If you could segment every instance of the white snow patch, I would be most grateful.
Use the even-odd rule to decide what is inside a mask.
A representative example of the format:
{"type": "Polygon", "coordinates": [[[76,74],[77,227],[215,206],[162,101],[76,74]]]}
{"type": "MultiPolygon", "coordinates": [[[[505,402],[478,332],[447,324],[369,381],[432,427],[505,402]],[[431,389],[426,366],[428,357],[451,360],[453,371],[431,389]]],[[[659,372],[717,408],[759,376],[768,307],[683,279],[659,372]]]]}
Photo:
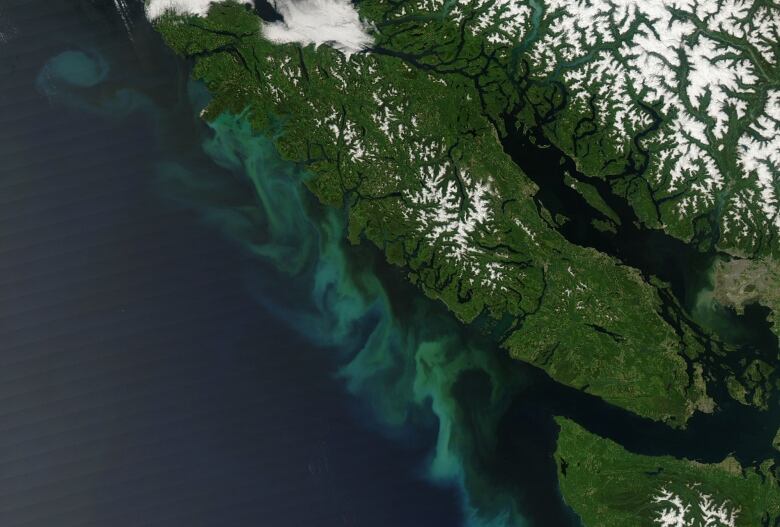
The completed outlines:
{"type": "Polygon", "coordinates": [[[755,174],[761,196],[761,208],[768,218],[774,218],[775,223],[780,227],[780,218],[777,217],[778,203],[776,174],[780,171],[780,90],[773,90],[769,92],[764,113],[758,117],[749,130],[739,140],[738,160],[744,171],[749,174],[755,174]]]}
{"type": "MultiPolygon", "coordinates": [[[[710,495],[695,489],[699,501],[695,503],[688,503],[679,495],[662,487],[651,499],[662,508],[658,510],[653,522],[663,527],[736,527],[736,523],[741,508],[733,506],[728,499],[718,504],[710,495]]],[[[688,486],[692,491],[699,484],[688,486]]]]}
{"type": "Polygon", "coordinates": [[[374,41],[369,34],[369,25],[363,22],[352,4],[347,0],[277,0],[275,7],[285,20],[262,25],[262,32],[267,39],[277,43],[297,42],[303,45],[313,44],[317,46],[325,44],[341,51],[348,56],[364,49],[374,41]]]}
{"type": "Polygon", "coordinates": [[[481,252],[473,243],[473,239],[478,237],[478,229],[490,223],[492,219],[489,198],[491,191],[489,184],[471,177],[468,173],[462,173],[458,176],[453,174],[454,169],[447,163],[435,168],[429,166],[421,168],[421,177],[422,187],[419,192],[409,194],[410,201],[418,207],[418,216],[422,230],[430,241],[446,247],[448,251],[447,256],[452,257],[455,261],[460,262],[481,252]]]}
{"type": "Polygon", "coordinates": [[[633,137],[653,123],[647,107],[654,107],[661,119],[660,128],[642,141],[653,154],[645,177],[669,194],[684,193],[675,206],[680,217],[714,206],[722,191],[731,192],[731,179],[754,179],[754,188],[759,191],[761,223],[780,225],[780,191],[777,172],[780,161],[780,122],[771,116],[779,101],[765,90],[779,61],[776,43],[780,37],[780,9],[762,4],[761,0],[545,0],[545,22],[549,27],[533,45],[530,54],[542,76],[558,72],[562,74],[572,95],[573,103],[586,110],[590,104],[596,111],[599,124],[609,131],[617,149],[626,150],[633,137]],[[728,168],[735,157],[739,161],[738,174],[728,168]],[[737,145],[733,139],[735,129],[741,134],[737,145]]]}

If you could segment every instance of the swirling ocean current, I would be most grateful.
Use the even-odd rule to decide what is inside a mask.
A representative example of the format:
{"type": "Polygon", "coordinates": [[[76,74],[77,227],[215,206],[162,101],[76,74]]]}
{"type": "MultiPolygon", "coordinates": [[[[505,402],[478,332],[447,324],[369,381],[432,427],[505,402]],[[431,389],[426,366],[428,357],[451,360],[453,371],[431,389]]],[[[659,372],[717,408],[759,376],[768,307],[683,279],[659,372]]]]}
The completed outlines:
{"type": "Polygon", "coordinates": [[[306,170],[277,156],[272,139],[252,132],[243,115],[223,115],[207,125],[198,116],[210,97],[203,86],[189,80],[190,65],[172,55],[145,19],[140,3],[93,0],[8,1],[0,9],[0,107],[1,263],[7,277],[0,307],[0,428],[0,463],[9,475],[0,479],[0,505],[5,525],[140,525],[267,526],[320,525],[509,527],[522,525],[567,526],[579,523],[559,494],[553,456],[557,431],[552,415],[564,415],[640,454],[670,454],[714,463],[731,452],[749,464],[770,456],[774,425],[765,413],[731,405],[715,416],[696,415],[684,432],[641,419],[585,393],[553,383],[544,373],[506,358],[487,325],[462,326],[439,303],[426,298],[367,244],[352,246],[345,241],[345,211],[321,206],[305,188],[306,170]],[[746,430],[735,444],[728,430],[746,430]]]}
{"type": "Polygon", "coordinates": [[[4,110],[3,184],[5,201],[3,262],[14,278],[3,303],[4,400],[15,396],[19,407],[9,406],[0,459],[17,477],[0,482],[0,505],[12,525],[114,525],[247,525],[496,526],[577,523],[558,495],[552,457],[555,429],[549,413],[528,414],[528,434],[507,445],[506,413],[524,376],[506,368],[506,358],[480,336],[468,333],[439,304],[426,299],[369,247],[351,247],[345,243],[343,211],[321,208],[304,189],[305,170],[278,158],[270,138],[252,133],[242,115],[224,115],[206,126],[197,115],[209,99],[203,87],[188,80],[189,65],[172,55],[136,8],[118,15],[113,2],[53,2],[5,4],[0,14],[14,36],[0,46],[0,94],[4,110]]]}

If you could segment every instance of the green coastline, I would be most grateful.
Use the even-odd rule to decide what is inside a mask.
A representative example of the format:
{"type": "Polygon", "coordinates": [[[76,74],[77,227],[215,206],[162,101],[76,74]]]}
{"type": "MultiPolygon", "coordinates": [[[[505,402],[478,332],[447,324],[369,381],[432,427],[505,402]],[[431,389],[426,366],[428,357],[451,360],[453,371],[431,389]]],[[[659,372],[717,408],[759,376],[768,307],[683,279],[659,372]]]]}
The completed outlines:
{"type": "MultiPolygon", "coordinates": [[[[472,440],[457,423],[463,418],[450,393],[463,371],[485,371],[494,388],[480,430],[494,429],[503,410],[501,394],[510,392],[517,379],[508,378],[488,352],[461,348],[447,323],[404,342],[382,286],[370,273],[348,266],[342,241],[373,244],[429,297],[440,301],[464,323],[480,322],[498,332],[510,356],[543,369],[558,382],[585,391],[640,415],[682,428],[695,411],[713,411],[703,344],[685,323],[675,327],[661,315],[660,291],[637,271],[600,252],[572,244],[559,234],[557,220],[533,198],[538,188],[500,148],[498,116],[513,103],[511,87],[517,82],[500,53],[476,82],[471,76],[485,64],[463,57],[479,56],[479,38],[463,38],[450,69],[402,55],[440,41],[439,56],[454,52],[458,26],[438,16],[426,21],[425,42],[405,31],[382,31],[383,53],[346,57],[332,49],[270,44],[257,34],[258,17],[238,4],[214,5],[206,18],[164,16],[156,26],[172,49],[194,61],[194,77],[204,82],[213,97],[203,114],[215,137],[205,148],[219,164],[248,173],[274,241],[251,242],[253,229],[227,207],[210,214],[253,253],[294,274],[309,265],[317,253],[314,294],[330,325],[313,333],[337,345],[349,341],[360,318],[372,311],[381,321],[342,373],[352,391],[366,397],[388,426],[413,418],[414,412],[429,405],[438,422],[438,443],[427,474],[434,480],[458,484],[464,489],[466,515],[475,526],[524,524],[521,511],[511,495],[491,494],[489,482],[466,459],[472,440]],[[302,184],[330,209],[318,226],[301,219],[302,184]],[[258,170],[272,159],[277,150],[285,163],[278,179],[258,170]],[[436,200],[452,205],[451,210],[438,210],[436,200]],[[455,226],[435,222],[425,219],[444,217],[455,226]],[[463,249],[463,237],[477,250],[463,249]]],[[[727,460],[719,465],[703,465],[676,458],[637,456],[562,419],[557,452],[562,494],[587,525],[653,525],[659,513],[653,496],[673,484],[675,493],[695,499],[699,483],[719,499],[738,503],[737,525],[758,525],[780,517],[776,468],[770,460],[757,467],[739,467],[727,460]],[[654,470],[671,479],[660,488],[654,470]]],[[[554,106],[556,94],[536,85],[526,91],[520,119],[531,125],[554,106]]],[[[640,217],[650,222],[641,188],[627,192],[640,217]]],[[[381,21],[383,6],[372,3],[360,7],[362,14],[381,21]]],[[[581,188],[597,209],[606,207],[591,190],[581,188]]],[[[294,318],[293,322],[309,328],[317,318],[294,318]]],[[[676,234],[690,238],[690,226],[681,225],[676,234]]],[[[736,374],[750,376],[750,365],[736,374]]],[[[582,167],[599,164],[589,157],[582,167]]]]}
{"type": "Polygon", "coordinates": [[[403,434],[412,424],[435,430],[436,441],[421,476],[435,484],[460,488],[463,496],[463,515],[469,527],[498,527],[527,524],[514,495],[482,472],[480,458],[491,452],[498,424],[522,378],[510,376],[498,357],[485,343],[469,337],[445,309],[433,309],[426,298],[393,297],[371,265],[372,255],[346,243],[344,216],[336,209],[324,208],[308,199],[305,183],[312,175],[279,156],[272,140],[254,132],[244,115],[222,114],[208,124],[212,135],[203,144],[204,151],[220,166],[236,173],[236,180],[228,181],[190,172],[178,165],[160,165],[158,177],[161,192],[179,205],[197,212],[206,224],[221,231],[260,262],[271,265],[301,285],[299,293],[311,295],[311,310],[291,310],[283,305],[268,305],[278,316],[316,344],[341,352],[339,373],[347,388],[369,407],[374,420],[389,434],[403,434]],[[481,420],[473,426],[463,426],[464,412],[468,411],[454,394],[463,374],[480,372],[492,387],[485,405],[480,405],[481,420]]]}
{"type": "Polygon", "coordinates": [[[503,152],[489,121],[482,116],[476,94],[464,83],[448,77],[446,90],[434,77],[411,68],[398,58],[369,55],[353,57],[348,64],[340,53],[324,46],[317,49],[274,45],[256,36],[257,17],[242,8],[228,4],[213,7],[207,19],[164,18],[157,24],[169,44],[180,53],[196,59],[194,77],[203,80],[215,97],[203,115],[209,121],[226,112],[245,113],[256,131],[275,134],[275,142],[283,157],[303,165],[315,176],[306,184],[323,203],[349,209],[349,238],[354,244],[366,239],[384,250],[389,261],[408,269],[410,279],[430,297],[440,299],[465,323],[481,315],[514,321],[503,342],[512,356],[541,367],[565,384],[587,391],[642,415],[681,426],[707,398],[703,379],[687,371],[683,350],[692,359],[702,352],[691,335],[680,335],[659,316],[659,294],[636,271],[597,251],[569,244],[551,225],[546,212],[531,200],[535,187],[503,152]],[[429,227],[419,221],[420,215],[438,215],[439,197],[431,205],[414,201],[430,190],[421,186],[420,175],[440,163],[453,168],[438,185],[456,185],[460,191],[458,228],[465,228],[464,210],[473,209],[476,189],[491,186],[488,207],[493,217],[471,233],[469,242],[481,249],[459,260],[451,255],[459,250],[451,238],[424,239],[429,227]],[[416,116],[418,130],[402,143],[387,141],[379,125],[369,119],[378,78],[388,93],[398,94],[396,103],[403,106],[406,119],[416,116]],[[354,147],[343,136],[359,129],[369,150],[382,153],[374,162],[358,163],[350,152],[354,147]],[[426,144],[438,150],[434,160],[418,159],[409,145],[426,144]],[[334,71],[350,78],[333,85],[334,71]],[[470,193],[463,188],[465,177],[472,179],[470,193]],[[472,104],[463,101],[463,92],[471,93],[472,104]],[[372,82],[366,83],[368,71],[374,71],[372,82]],[[456,115],[448,111],[456,105],[461,109],[456,115]]]}
{"type": "Polygon", "coordinates": [[[778,497],[778,484],[771,461],[755,468],[742,468],[734,458],[726,458],[721,463],[707,465],[671,457],[650,457],[630,453],[614,443],[590,433],[570,420],[558,418],[561,429],[556,453],[561,488],[567,502],[577,510],[586,525],[613,526],[657,526],[665,512],[668,518],[681,519],[680,525],[743,525],[748,526],[773,525],[780,516],[780,501],[778,497]]]}

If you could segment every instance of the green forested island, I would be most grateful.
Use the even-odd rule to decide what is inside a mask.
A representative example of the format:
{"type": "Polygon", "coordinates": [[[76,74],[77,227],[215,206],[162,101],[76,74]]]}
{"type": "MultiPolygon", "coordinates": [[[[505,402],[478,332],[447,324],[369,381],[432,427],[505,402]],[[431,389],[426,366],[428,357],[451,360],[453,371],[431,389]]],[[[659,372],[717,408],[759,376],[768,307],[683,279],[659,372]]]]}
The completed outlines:
{"type": "MultiPolygon", "coordinates": [[[[694,415],[716,413],[726,404],[766,412],[766,420],[777,430],[778,346],[766,318],[778,303],[777,179],[780,174],[780,71],[778,64],[778,6],[759,2],[749,5],[716,1],[700,4],[510,1],[360,0],[355,16],[342,18],[366,34],[342,43],[290,38],[296,5],[276,4],[286,21],[261,20],[256,9],[231,1],[211,5],[208,11],[159,10],[151,14],[167,45],[193,62],[193,76],[206,84],[213,98],[201,117],[210,122],[228,113],[245,119],[256,133],[272,137],[280,154],[308,171],[307,187],[325,205],[343,211],[351,244],[372,243],[428,297],[441,301],[464,323],[484,326],[512,358],[534,365],[562,384],[669,427],[684,430],[694,415]],[[723,310],[743,311],[746,305],[767,310],[757,318],[774,345],[763,348],[723,330],[723,310]]],[[[779,525],[778,451],[745,466],[730,457],[717,464],[630,452],[562,417],[555,459],[563,498],[587,526],[779,525]]]]}

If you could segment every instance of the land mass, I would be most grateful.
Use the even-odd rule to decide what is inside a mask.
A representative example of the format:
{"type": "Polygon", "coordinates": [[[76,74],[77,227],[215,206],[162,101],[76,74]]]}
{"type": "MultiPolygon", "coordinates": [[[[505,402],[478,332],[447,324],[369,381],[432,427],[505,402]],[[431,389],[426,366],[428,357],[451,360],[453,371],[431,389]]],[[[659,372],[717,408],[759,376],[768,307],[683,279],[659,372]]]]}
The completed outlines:
{"type": "MultiPolygon", "coordinates": [[[[729,133],[729,121],[741,112],[712,115],[711,98],[727,89],[716,83],[693,95],[674,90],[665,107],[645,76],[626,85],[601,71],[598,84],[581,89],[603,64],[593,57],[619,55],[621,43],[598,28],[598,46],[585,46],[586,39],[571,37],[574,50],[549,39],[568,16],[565,8],[497,1],[458,3],[366,1],[359,10],[376,27],[376,42],[366,54],[265,39],[256,12],[232,1],[213,5],[205,16],[168,12],[157,17],[156,26],[172,49],[194,62],[194,77],[204,82],[214,97],[202,116],[209,121],[226,114],[241,115],[257,133],[272,136],[281,155],[305,167],[312,177],[305,184],[324,204],[344,211],[351,243],[372,242],[428,296],[441,301],[462,321],[490,329],[512,357],[540,367],[555,380],[643,416],[682,428],[696,411],[714,412],[727,396],[751,406],[768,407],[776,403],[776,349],[758,359],[754,350],[731,347],[698,325],[676,296],[677,291],[646,258],[621,253],[621,239],[654,231],[693,251],[750,251],[765,262],[760,273],[749,263],[719,271],[718,299],[737,308],[754,300],[774,307],[776,235],[755,238],[753,229],[777,230],[771,207],[753,211],[754,227],[734,218],[734,208],[755,209],[747,194],[767,193],[765,165],[775,163],[761,141],[772,127],[774,93],[766,86],[778,73],[765,62],[762,44],[700,28],[707,39],[718,37],[758,63],[743,82],[760,87],[736,97],[752,110],[729,133]],[[740,182],[710,181],[713,173],[745,172],[740,182]],[[630,103],[609,101],[602,91],[612,83],[630,103]],[[729,159],[738,143],[746,146],[737,167],[729,159]],[[532,158],[556,160],[537,171],[532,158]],[[699,135],[679,131],[681,123],[692,123],[699,135]],[[552,56],[539,49],[547,41],[552,56]],[[712,205],[726,199],[728,207],[712,205]]],[[[562,419],[558,454],[563,495],[588,525],[685,525],[665,520],[658,507],[665,505],[670,516],[714,510],[722,525],[771,525],[780,502],[772,461],[744,469],[731,461],[707,466],[684,460],[637,456],[562,419]],[[644,474],[661,470],[663,478],[644,474]]],[[[632,40],[646,33],[647,16],[627,12],[623,21],[632,40]]],[[[693,13],[677,31],[695,29],[705,15],[693,13]]],[[[615,63],[615,71],[628,68],[636,56],[615,63]]]]}
{"type": "Polygon", "coordinates": [[[556,455],[561,489],[566,501],[577,511],[586,525],[605,527],[646,526],[684,527],[689,526],[731,527],[738,526],[773,526],[780,520],[780,504],[776,464],[769,462],[755,468],[743,468],[733,457],[716,464],[703,464],[693,461],[665,456],[644,456],[630,453],[615,443],[594,435],[570,420],[558,418],[560,430],[556,455]]]}

